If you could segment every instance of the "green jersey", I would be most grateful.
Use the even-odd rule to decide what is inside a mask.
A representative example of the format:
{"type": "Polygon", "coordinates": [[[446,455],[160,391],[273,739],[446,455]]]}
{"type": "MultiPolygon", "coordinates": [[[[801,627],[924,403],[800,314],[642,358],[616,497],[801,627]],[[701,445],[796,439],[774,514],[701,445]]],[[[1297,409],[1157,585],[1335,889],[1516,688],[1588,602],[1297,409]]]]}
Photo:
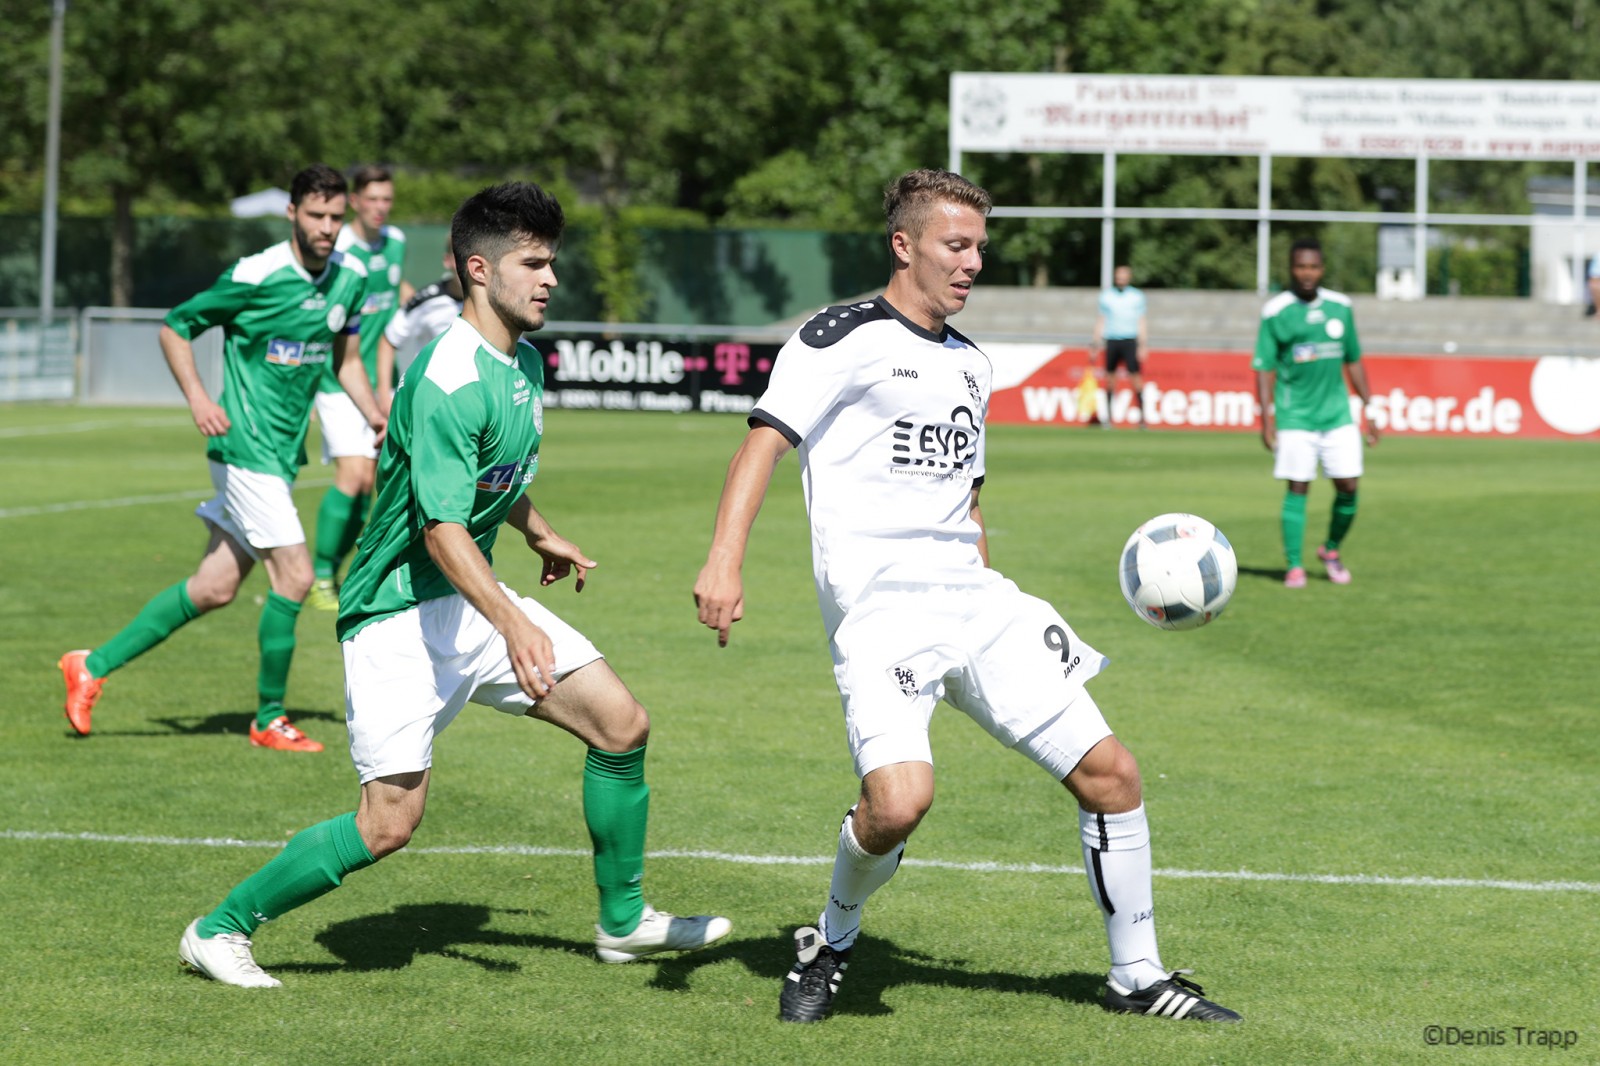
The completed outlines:
{"type": "Polygon", "coordinates": [[[335,251],[320,274],[312,277],[294,256],[288,240],[235,263],[209,288],[169,311],[164,322],[188,341],[216,325],[224,328],[224,368],[221,404],[232,424],[227,434],[209,439],[207,454],[213,461],[293,480],[304,461],[303,450],[309,415],[324,367],[332,370],[334,345],[343,334],[358,333],[368,277],[362,264],[335,251]]]}
{"type": "Polygon", "coordinates": [[[1275,416],[1278,429],[1327,431],[1353,422],[1344,375],[1345,364],[1359,362],[1361,355],[1351,303],[1346,295],[1321,287],[1309,303],[1286,291],[1265,303],[1252,364],[1255,371],[1275,372],[1275,416]]]}
{"type": "Polygon", "coordinates": [[[421,350],[394,396],[377,474],[377,494],[350,571],[341,587],[337,635],[342,642],[369,624],[456,591],[428,554],[423,529],[432,520],[463,525],[489,559],[500,527],[536,473],[542,430],[543,361],[530,343],[519,342],[513,357],[497,351],[464,319],[457,319],[447,331],[421,350]]]}
{"type": "MultiPolygon", "coordinates": [[[[377,388],[377,364],[379,341],[387,325],[399,310],[399,296],[407,244],[405,234],[395,226],[383,225],[376,241],[368,242],[357,237],[353,226],[346,225],[340,230],[335,246],[337,250],[363,264],[368,274],[366,301],[361,310],[363,324],[360,339],[360,352],[370,383],[377,388]]],[[[327,367],[319,387],[322,392],[344,392],[330,363],[327,367]]]]}

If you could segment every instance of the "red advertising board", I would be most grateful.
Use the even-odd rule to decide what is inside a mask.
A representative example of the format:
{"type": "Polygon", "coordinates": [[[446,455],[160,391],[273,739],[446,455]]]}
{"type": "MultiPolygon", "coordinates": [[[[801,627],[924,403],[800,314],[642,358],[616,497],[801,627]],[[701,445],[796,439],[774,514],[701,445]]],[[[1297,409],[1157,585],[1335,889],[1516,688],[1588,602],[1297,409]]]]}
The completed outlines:
{"type": "MultiPolygon", "coordinates": [[[[1368,353],[1363,358],[1372,392],[1370,415],[1384,432],[1415,435],[1600,439],[1600,360],[1581,357],[1434,357],[1368,353]]],[[[1040,345],[995,343],[982,346],[996,363],[996,382],[989,416],[990,422],[1078,424],[1096,419],[1116,425],[1136,424],[1138,415],[1125,377],[1108,399],[1101,379],[1091,392],[1083,387],[1089,360],[1084,349],[1040,345]]],[[[1253,431],[1260,426],[1249,354],[1224,351],[1151,350],[1144,361],[1144,407],[1151,427],[1215,430],[1253,431]]]]}

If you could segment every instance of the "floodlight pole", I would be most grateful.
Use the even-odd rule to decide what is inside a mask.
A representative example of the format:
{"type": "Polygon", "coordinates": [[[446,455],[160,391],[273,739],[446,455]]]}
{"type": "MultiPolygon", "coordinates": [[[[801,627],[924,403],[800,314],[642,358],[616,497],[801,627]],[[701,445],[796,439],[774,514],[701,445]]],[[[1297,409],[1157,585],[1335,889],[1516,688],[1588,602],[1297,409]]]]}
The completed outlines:
{"type": "Polygon", "coordinates": [[[60,140],[63,37],[67,0],[52,0],[52,15],[49,54],[49,74],[44,197],[42,212],[42,240],[40,282],[40,335],[53,322],[56,257],[60,140]]]}

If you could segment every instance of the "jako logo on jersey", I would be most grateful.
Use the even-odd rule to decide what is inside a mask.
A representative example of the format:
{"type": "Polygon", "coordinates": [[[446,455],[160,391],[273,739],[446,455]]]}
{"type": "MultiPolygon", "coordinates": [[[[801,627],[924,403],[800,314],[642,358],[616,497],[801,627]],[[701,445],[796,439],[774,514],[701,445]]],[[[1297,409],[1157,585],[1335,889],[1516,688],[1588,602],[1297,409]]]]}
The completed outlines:
{"type": "Polygon", "coordinates": [[[532,394],[531,386],[525,379],[518,381],[514,387],[512,396],[513,406],[519,406],[528,402],[531,398],[532,394]]]}
{"type": "Polygon", "coordinates": [[[684,358],[679,352],[664,348],[660,341],[640,341],[632,351],[619,340],[613,340],[608,347],[596,348],[592,341],[557,340],[556,353],[550,360],[556,369],[554,377],[558,382],[583,382],[633,384],[676,384],[684,379],[684,358]]]}
{"type": "Polygon", "coordinates": [[[268,363],[290,366],[299,366],[303,363],[305,346],[303,342],[278,339],[271,339],[268,343],[265,358],[268,363]]]}
{"type": "Polygon", "coordinates": [[[301,310],[312,311],[322,311],[327,305],[326,297],[322,292],[317,292],[301,302],[300,307],[301,310]]]}
{"type": "Polygon", "coordinates": [[[495,466],[484,472],[476,484],[476,490],[484,492],[508,492],[518,482],[517,473],[521,463],[513,462],[495,466]]]}
{"type": "Polygon", "coordinates": [[[892,378],[904,378],[917,379],[918,375],[916,370],[896,367],[892,369],[892,378]]]}

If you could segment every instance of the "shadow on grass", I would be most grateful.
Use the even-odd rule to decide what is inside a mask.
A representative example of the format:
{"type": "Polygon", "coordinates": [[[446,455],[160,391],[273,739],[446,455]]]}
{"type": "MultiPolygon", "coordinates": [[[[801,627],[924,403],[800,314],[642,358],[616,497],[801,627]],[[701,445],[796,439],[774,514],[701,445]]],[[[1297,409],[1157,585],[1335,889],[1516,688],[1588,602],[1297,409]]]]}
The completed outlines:
{"type": "MultiPolygon", "coordinates": [[[[519,963],[486,955],[477,948],[522,948],[593,956],[593,940],[575,940],[535,933],[516,933],[488,928],[496,911],[477,903],[441,902],[401,905],[390,911],[332,924],[314,938],[341,962],[337,963],[277,963],[272,972],[328,973],[342,970],[375,971],[404,969],[426,954],[472,963],[491,973],[520,971],[519,963]]],[[[1104,974],[1080,972],[1035,976],[975,969],[961,958],[940,958],[902,948],[890,940],[864,937],[834,1012],[841,1015],[885,1015],[893,1012],[882,1000],[886,991],[906,984],[1033,995],[1074,1003],[1098,1004],[1103,996],[1104,974]]],[[[727,960],[738,962],[756,977],[770,978],[774,1015],[781,980],[793,961],[790,932],[776,929],[768,936],[729,939],[702,951],[649,957],[634,964],[656,966],[652,987],[665,991],[688,991],[695,970],[727,960]]]]}
{"type": "Polygon", "coordinates": [[[1239,576],[1270,580],[1281,583],[1287,573],[1285,567],[1269,568],[1247,567],[1241,566],[1237,568],[1239,576]]]}
{"type": "MultiPolygon", "coordinates": [[[[185,716],[175,715],[148,719],[150,723],[166,727],[162,729],[118,729],[114,714],[96,719],[94,731],[85,738],[68,729],[68,735],[80,739],[104,737],[109,739],[151,737],[165,738],[212,735],[236,735],[246,739],[256,715],[252,712],[234,711],[221,711],[207,715],[185,716]],[[111,722],[109,728],[102,723],[108,716],[111,722]]],[[[303,727],[304,723],[316,721],[336,724],[342,728],[345,720],[343,713],[289,707],[286,712],[292,722],[303,727]]],[[[336,737],[330,742],[326,737],[316,737],[331,747],[343,745],[342,738],[336,737]]]]}

